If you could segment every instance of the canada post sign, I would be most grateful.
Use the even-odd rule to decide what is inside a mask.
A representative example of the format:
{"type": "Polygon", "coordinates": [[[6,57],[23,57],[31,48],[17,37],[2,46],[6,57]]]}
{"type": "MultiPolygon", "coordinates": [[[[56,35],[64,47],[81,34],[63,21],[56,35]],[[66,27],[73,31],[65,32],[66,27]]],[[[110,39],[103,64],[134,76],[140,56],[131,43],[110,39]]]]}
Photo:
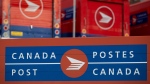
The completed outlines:
{"type": "Polygon", "coordinates": [[[6,47],[5,72],[5,81],[133,81],[146,81],[147,79],[147,45],[99,45],[95,46],[52,46],[30,47],[6,47]]]}

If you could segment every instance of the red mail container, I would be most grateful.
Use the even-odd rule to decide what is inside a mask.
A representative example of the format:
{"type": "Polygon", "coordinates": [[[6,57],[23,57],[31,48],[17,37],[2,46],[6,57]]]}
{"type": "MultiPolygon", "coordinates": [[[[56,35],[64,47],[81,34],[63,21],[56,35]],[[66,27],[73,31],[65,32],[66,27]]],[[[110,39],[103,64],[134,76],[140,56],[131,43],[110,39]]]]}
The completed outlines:
{"type": "Polygon", "coordinates": [[[138,4],[134,4],[130,6],[130,23],[131,29],[130,27],[131,35],[132,36],[145,36],[150,35],[150,0],[145,0],[145,1],[137,3],[138,4]]]}
{"type": "Polygon", "coordinates": [[[60,0],[2,0],[3,2],[2,6],[3,8],[3,24],[2,33],[2,37],[7,38],[47,38],[56,37],[60,37],[60,18],[61,20],[60,12],[61,14],[60,7],[61,7],[60,2],[61,4],[60,0]]]}
{"type": "MultiPolygon", "coordinates": [[[[130,32],[129,31],[129,4],[128,0],[76,0],[76,37],[90,37],[109,36],[129,36],[130,32]]],[[[62,0],[62,36],[67,37],[72,37],[73,17],[73,0],[62,0]]]]}

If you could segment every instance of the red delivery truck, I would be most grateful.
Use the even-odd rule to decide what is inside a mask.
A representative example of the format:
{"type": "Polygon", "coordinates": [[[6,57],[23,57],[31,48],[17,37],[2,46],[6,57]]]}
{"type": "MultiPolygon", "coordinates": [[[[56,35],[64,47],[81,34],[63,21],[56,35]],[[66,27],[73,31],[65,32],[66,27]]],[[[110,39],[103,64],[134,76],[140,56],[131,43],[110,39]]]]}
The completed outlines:
{"type": "Polygon", "coordinates": [[[130,6],[130,26],[131,36],[145,36],[150,35],[150,0],[145,0],[145,1],[134,4],[130,6]]]}
{"type": "Polygon", "coordinates": [[[61,4],[60,0],[1,0],[3,1],[2,5],[3,17],[2,22],[3,20],[2,37],[5,38],[47,38],[56,37],[56,38],[60,37],[60,32],[61,12],[61,4]]]}
{"type": "Polygon", "coordinates": [[[75,29],[76,38],[77,37],[91,37],[110,36],[129,36],[130,34],[130,30],[129,9],[129,1],[127,0],[62,0],[61,4],[62,9],[61,13],[62,11],[61,17],[62,15],[61,31],[62,37],[71,37],[73,36],[72,32],[74,28],[75,29]],[[76,1],[76,5],[73,4],[75,3],[72,1],[76,1]],[[75,15],[75,20],[73,20],[74,18],[74,13],[75,15]],[[75,25],[73,29],[73,24],[75,24],[75,25]],[[74,9],[73,11],[74,7],[75,5],[75,11],[74,9]],[[73,22],[74,21],[76,22],[73,22]]]}

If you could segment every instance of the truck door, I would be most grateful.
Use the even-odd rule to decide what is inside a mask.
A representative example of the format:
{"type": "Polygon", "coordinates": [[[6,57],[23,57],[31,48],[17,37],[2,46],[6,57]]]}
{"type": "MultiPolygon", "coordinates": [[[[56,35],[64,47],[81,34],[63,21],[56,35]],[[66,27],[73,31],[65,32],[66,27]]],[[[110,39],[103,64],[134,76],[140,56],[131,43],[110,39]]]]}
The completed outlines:
{"type": "Polygon", "coordinates": [[[87,30],[88,34],[86,35],[91,36],[122,36],[123,34],[123,26],[124,28],[123,23],[123,4],[115,2],[114,3],[112,2],[96,0],[88,0],[87,7],[87,12],[88,14],[87,18],[88,16],[87,24],[88,22],[87,26],[87,30]]]}

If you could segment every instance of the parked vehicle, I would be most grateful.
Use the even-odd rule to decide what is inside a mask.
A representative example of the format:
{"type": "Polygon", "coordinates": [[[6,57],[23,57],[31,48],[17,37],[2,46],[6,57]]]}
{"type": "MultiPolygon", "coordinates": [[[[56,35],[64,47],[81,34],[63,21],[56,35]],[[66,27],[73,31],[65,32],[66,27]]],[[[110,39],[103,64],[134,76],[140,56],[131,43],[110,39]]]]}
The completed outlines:
{"type": "Polygon", "coordinates": [[[2,17],[3,15],[2,22],[2,29],[1,34],[3,38],[49,38],[56,37],[56,38],[60,37],[60,33],[61,29],[60,30],[61,14],[61,4],[60,0],[2,0],[2,17]]]}
{"type": "Polygon", "coordinates": [[[150,35],[150,0],[145,0],[145,1],[134,4],[130,6],[130,23],[131,29],[130,27],[131,35],[132,36],[146,36],[150,35]]]}
{"type": "Polygon", "coordinates": [[[75,0],[61,0],[62,6],[62,24],[61,22],[62,30],[62,37],[71,37],[75,34],[76,37],[91,37],[110,36],[128,36],[130,35],[130,31],[129,8],[129,1],[127,0],[76,0],[76,5],[72,4],[74,3],[73,1],[75,0]],[[75,6],[75,10],[73,10],[74,8],[75,6]],[[75,16],[75,21],[74,19],[75,16]]]}

